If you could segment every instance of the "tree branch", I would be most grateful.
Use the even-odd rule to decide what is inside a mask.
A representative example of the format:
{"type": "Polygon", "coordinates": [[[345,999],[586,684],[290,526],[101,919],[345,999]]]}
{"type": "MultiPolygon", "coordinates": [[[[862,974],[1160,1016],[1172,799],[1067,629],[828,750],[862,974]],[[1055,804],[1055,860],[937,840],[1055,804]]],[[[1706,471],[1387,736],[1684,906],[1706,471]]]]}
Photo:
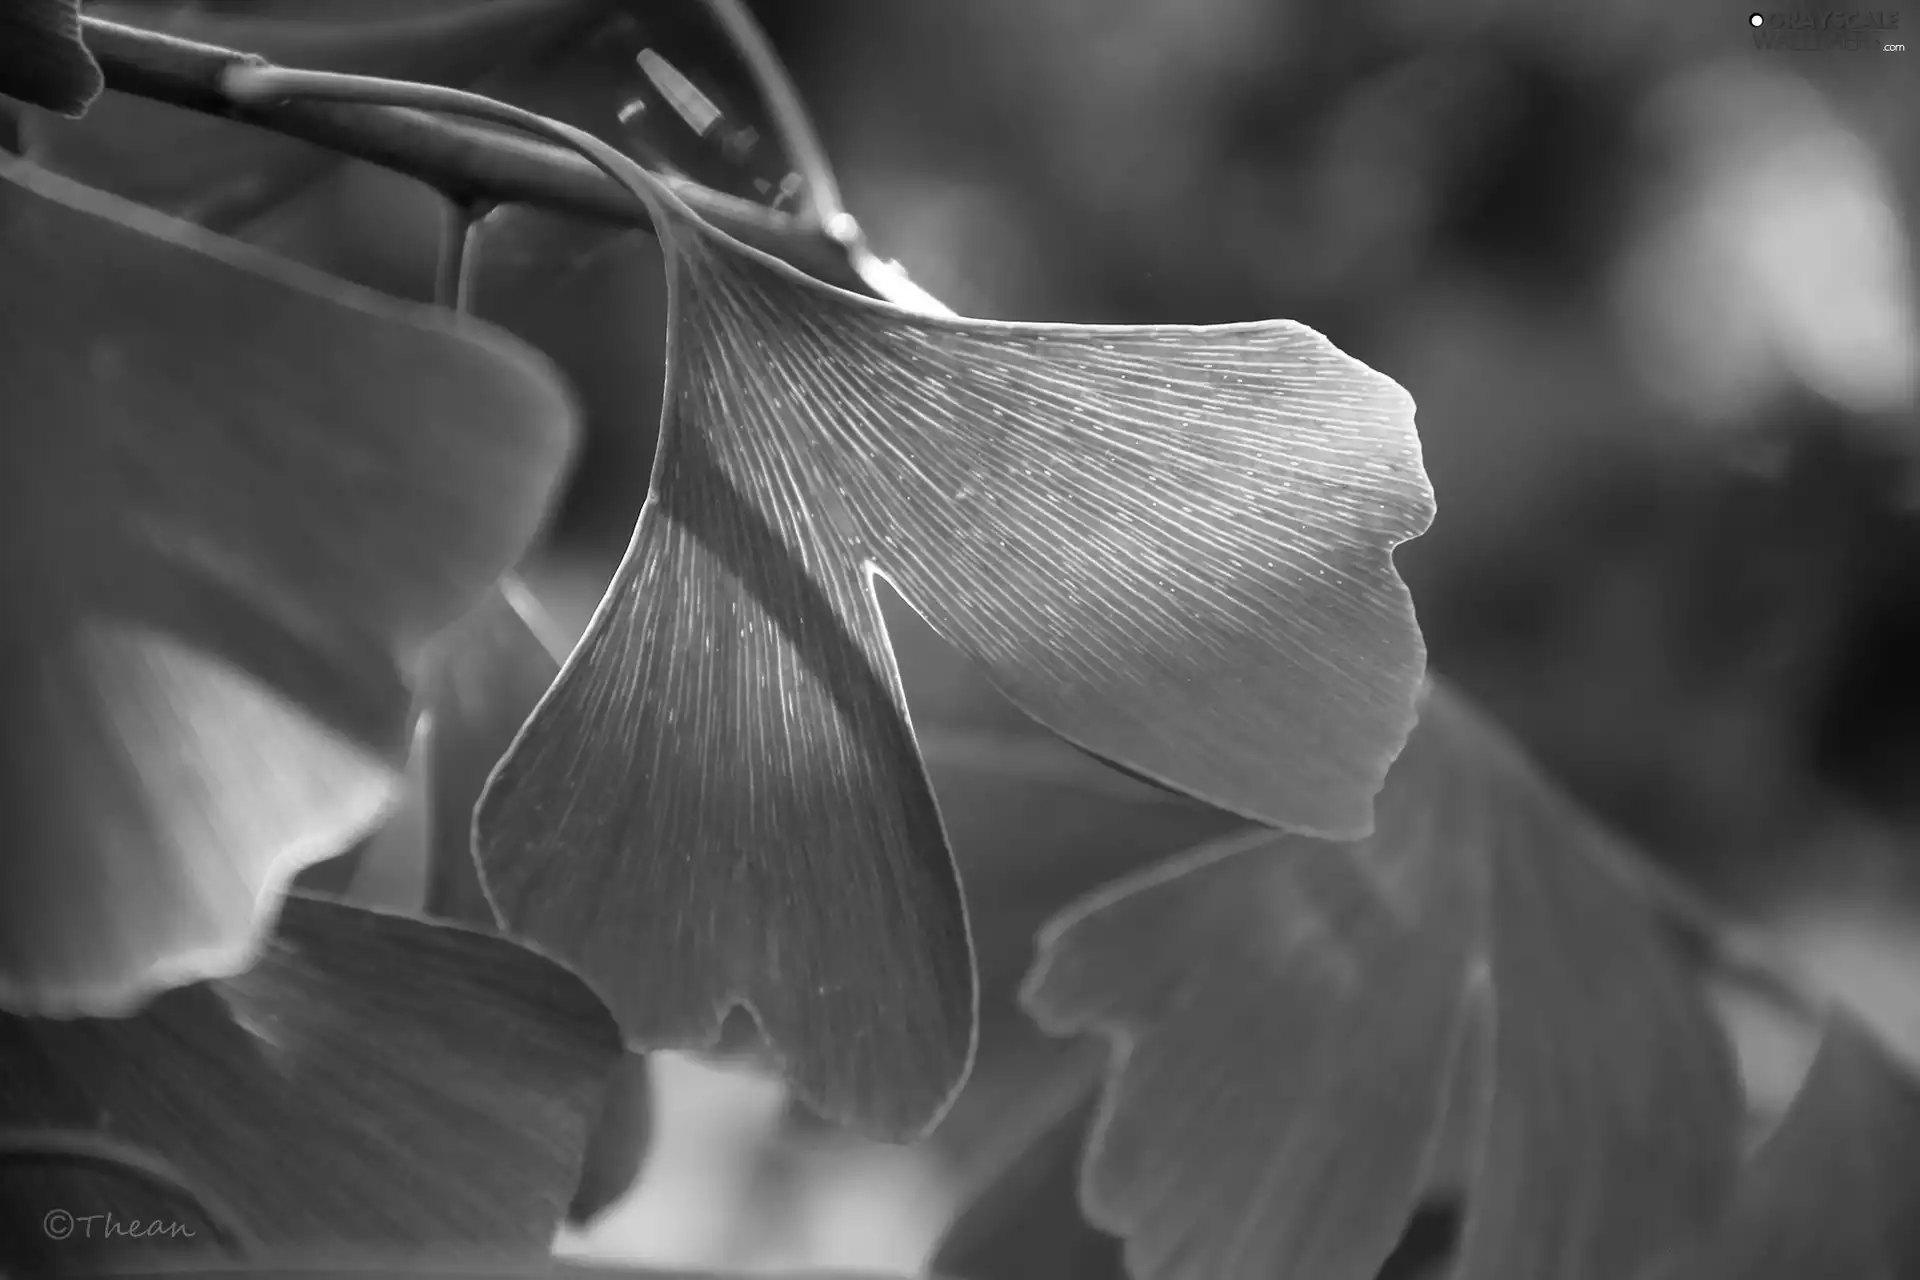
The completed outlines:
{"type": "MultiPolygon", "coordinates": [[[[418,111],[354,103],[300,101],[252,104],[235,103],[221,89],[223,71],[236,64],[264,65],[263,60],[240,51],[186,41],[138,28],[87,17],[83,21],[85,42],[103,69],[109,89],[248,124],[380,165],[429,184],[457,202],[522,203],[611,224],[653,230],[649,217],[633,196],[586,159],[560,148],[499,130],[460,123],[418,111]]],[[[874,292],[850,261],[846,248],[828,234],[795,218],[684,180],[662,179],[677,196],[712,226],[751,246],[778,257],[827,283],[872,296],[874,292]]]]}

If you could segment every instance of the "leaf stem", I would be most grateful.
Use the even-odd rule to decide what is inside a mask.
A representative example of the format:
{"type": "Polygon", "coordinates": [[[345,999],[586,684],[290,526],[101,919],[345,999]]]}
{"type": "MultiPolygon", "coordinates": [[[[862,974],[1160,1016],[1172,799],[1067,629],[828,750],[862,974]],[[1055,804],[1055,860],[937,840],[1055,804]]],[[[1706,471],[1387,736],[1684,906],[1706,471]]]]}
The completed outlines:
{"type": "Polygon", "coordinates": [[[490,202],[465,201],[448,198],[444,201],[432,300],[439,305],[461,313],[469,309],[472,282],[471,271],[475,258],[470,251],[480,221],[491,208],[490,202]]]}
{"type": "Polygon", "coordinates": [[[807,215],[812,224],[838,239],[851,222],[840,196],[837,181],[802,99],[767,37],[741,0],[703,0],[704,6],[738,54],[768,108],[779,140],[803,181],[807,215]]]}
{"type": "Polygon", "coordinates": [[[953,311],[913,282],[897,262],[881,258],[870,246],[859,223],[844,206],[833,170],[802,100],[774,49],[742,0],[702,0],[706,8],[738,53],[771,113],[779,139],[803,181],[808,221],[841,246],[847,261],[868,292],[906,310],[926,315],[953,316],[953,311]]]}
{"type": "Polygon", "coordinates": [[[669,212],[678,210],[684,218],[696,216],[668,182],[603,141],[581,129],[516,106],[467,91],[418,83],[330,72],[288,69],[243,61],[229,66],[221,73],[220,88],[235,103],[263,104],[292,99],[308,99],[456,114],[496,124],[557,142],[579,153],[626,191],[630,200],[645,211],[657,237],[670,227],[669,212]]]}
{"type": "MultiPolygon", "coordinates": [[[[95,18],[83,19],[85,41],[102,67],[110,89],[252,125],[380,165],[423,181],[455,200],[524,203],[601,222],[654,230],[650,214],[593,163],[555,145],[441,118],[427,112],[355,101],[237,101],[225,91],[223,76],[235,66],[267,67],[262,59],[235,50],[188,41],[95,18]]],[[[876,297],[840,242],[804,221],[678,178],[661,180],[674,196],[715,228],[831,284],[876,297]]]]}

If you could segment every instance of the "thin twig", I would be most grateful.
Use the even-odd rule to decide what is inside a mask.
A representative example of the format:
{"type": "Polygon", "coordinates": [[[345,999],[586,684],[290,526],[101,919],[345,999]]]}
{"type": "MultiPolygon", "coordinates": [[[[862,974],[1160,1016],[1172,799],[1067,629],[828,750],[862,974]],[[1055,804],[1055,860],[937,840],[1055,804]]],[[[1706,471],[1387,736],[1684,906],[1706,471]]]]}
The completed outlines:
{"type": "Polygon", "coordinates": [[[462,313],[470,308],[472,288],[472,271],[476,258],[470,251],[481,220],[491,208],[490,204],[448,199],[443,202],[443,212],[435,271],[433,299],[436,304],[462,313]]]}
{"type": "Polygon", "coordinates": [[[810,222],[838,238],[850,219],[840,197],[837,181],[801,97],[762,29],[740,0],[703,0],[705,6],[746,66],[753,83],[769,109],[778,139],[803,181],[805,205],[810,222]]]}
{"type": "Polygon", "coordinates": [[[656,235],[668,234],[673,215],[688,220],[695,216],[667,180],[583,129],[477,93],[421,83],[339,73],[279,68],[252,61],[230,64],[220,76],[221,91],[232,102],[258,105],[297,100],[383,105],[396,108],[458,115],[498,125],[569,146],[627,191],[629,198],[646,211],[656,235]]]}
{"type": "Polygon", "coordinates": [[[738,54],[769,109],[778,138],[801,177],[808,221],[841,245],[846,259],[868,292],[905,309],[926,315],[953,316],[952,309],[912,282],[898,263],[878,256],[865,237],[863,229],[842,202],[837,180],[803,101],[767,37],[741,0],[702,0],[738,54]]]}
{"type": "MultiPolygon", "coordinates": [[[[253,125],[375,163],[430,184],[453,199],[528,204],[597,221],[652,230],[647,212],[593,163],[560,147],[414,110],[350,102],[299,101],[239,103],[222,91],[222,74],[235,65],[265,65],[263,61],[239,51],[185,41],[142,29],[88,17],[84,22],[86,43],[104,70],[110,89],[253,125]]],[[[843,245],[800,220],[682,179],[665,179],[673,194],[707,223],[832,285],[877,296],[854,268],[843,245]]]]}

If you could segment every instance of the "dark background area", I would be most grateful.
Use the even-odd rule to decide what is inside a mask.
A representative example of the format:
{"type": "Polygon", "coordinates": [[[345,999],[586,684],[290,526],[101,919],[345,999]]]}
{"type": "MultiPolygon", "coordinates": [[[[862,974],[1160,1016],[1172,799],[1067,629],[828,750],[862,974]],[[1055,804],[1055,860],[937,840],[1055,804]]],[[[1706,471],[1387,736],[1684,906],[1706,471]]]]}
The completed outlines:
{"type": "MultiPolygon", "coordinates": [[[[1920,84],[1910,52],[1761,49],[1741,5],[1251,0],[798,0],[755,5],[810,103],[852,208],[880,249],[962,314],[1018,319],[1208,323],[1283,316],[1308,323],[1411,390],[1440,513],[1432,532],[1400,552],[1437,668],[1490,708],[1571,791],[1651,854],[1783,936],[1898,1042],[1920,1054],[1920,426],[1916,421],[1912,213],[1920,184],[1920,84]]],[[[784,1126],[763,1083],[670,1063],[655,1174],[673,1168],[678,1189],[606,1226],[605,1248],[650,1251],[679,1229],[687,1260],[898,1261],[949,1186],[923,1162],[784,1126]],[[843,1239],[900,1241],[896,1253],[838,1246],[824,1187],[845,1175],[871,1210],[843,1239]],[[724,1203],[761,1227],[758,1243],[715,1225],[712,1249],[689,1244],[724,1203]]],[[[556,218],[512,215],[480,237],[478,309],[549,349],[580,386],[593,435],[535,583],[564,623],[582,625],[644,494],[659,376],[662,292],[654,242],[556,218]]],[[[1140,797],[1048,787],[1056,765],[982,681],[899,609],[901,660],[983,930],[989,984],[1005,1002],[1038,920],[1099,879],[1205,834],[1205,815],[1143,820],[1140,797]]],[[[696,5],[647,1],[600,41],[511,71],[480,87],[599,130],[715,185],[771,200],[786,169],[744,84],[704,31],[696,5]],[[727,109],[728,147],[688,134],[634,67],[638,48],[655,47],[727,109]],[[630,129],[613,117],[636,97],[649,105],[630,129]]],[[[431,280],[438,200],[406,180],[354,164],[332,169],[285,206],[227,228],[352,278],[420,297],[431,280]]],[[[991,1025],[977,1103],[955,1120],[988,1133],[1063,1060],[991,1025]]],[[[217,149],[235,130],[169,135],[164,108],[114,102],[64,140],[74,151],[130,118],[165,147],[217,149]]],[[[146,4],[98,11],[313,11],[313,4],[146,4]]]]}

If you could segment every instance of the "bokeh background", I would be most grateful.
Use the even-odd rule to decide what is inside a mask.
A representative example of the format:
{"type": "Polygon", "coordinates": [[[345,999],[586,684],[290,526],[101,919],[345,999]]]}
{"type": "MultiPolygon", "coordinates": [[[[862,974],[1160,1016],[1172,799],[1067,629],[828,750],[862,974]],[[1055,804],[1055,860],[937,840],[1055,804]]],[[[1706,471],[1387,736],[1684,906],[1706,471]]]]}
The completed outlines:
{"type": "MultiPolygon", "coordinates": [[[[1912,228],[1920,171],[1920,53],[1885,50],[1920,23],[1920,9],[1856,50],[1765,48],[1738,4],[1494,0],[766,0],[754,6],[802,86],[854,210],[880,248],[957,311],[1000,318],[1207,322],[1287,316],[1310,324],[1411,390],[1441,513],[1431,533],[1400,552],[1437,668],[1489,708],[1565,786],[1652,856],[1760,925],[1920,1061],[1920,466],[1912,228]]],[[[691,1263],[918,1265],[961,1198],[999,1174],[1035,1127],[1085,1093],[1091,1059],[1025,1029],[1011,1001],[1039,921],[1096,883],[1224,828],[1223,819],[1132,786],[1038,736],[903,607],[891,614],[912,703],[972,896],[989,994],[981,1073],[947,1127],[922,1149],[874,1148],[799,1117],[745,1050],[733,1064],[654,1056],[652,1145],[639,1187],[569,1243],[597,1253],[691,1263]]],[[[474,269],[476,307],[554,353],[580,387],[592,434],[567,504],[531,579],[564,627],[582,627],[643,497],[657,402],[663,297],[654,242],[563,218],[512,213],[482,227],[474,269]]],[[[748,89],[688,0],[645,0],[599,37],[503,70],[481,87],[586,125],[650,158],[751,198],[779,200],[785,166],[748,89]],[[721,133],[695,137],[636,67],[641,47],[665,56],[726,112],[721,133]]],[[[327,269],[404,295],[427,295],[441,220],[439,200],[406,180],[352,163],[319,171],[289,200],[175,206],[327,269]]],[[[203,155],[205,123],[112,101],[62,142],[74,156],[115,126],[203,155]]],[[[183,13],[390,14],[401,0],[96,6],[163,25],[183,13]]],[[[1787,1091],[1807,1046],[1757,1027],[1742,1033],[1754,1088],[1787,1091]]]]}

